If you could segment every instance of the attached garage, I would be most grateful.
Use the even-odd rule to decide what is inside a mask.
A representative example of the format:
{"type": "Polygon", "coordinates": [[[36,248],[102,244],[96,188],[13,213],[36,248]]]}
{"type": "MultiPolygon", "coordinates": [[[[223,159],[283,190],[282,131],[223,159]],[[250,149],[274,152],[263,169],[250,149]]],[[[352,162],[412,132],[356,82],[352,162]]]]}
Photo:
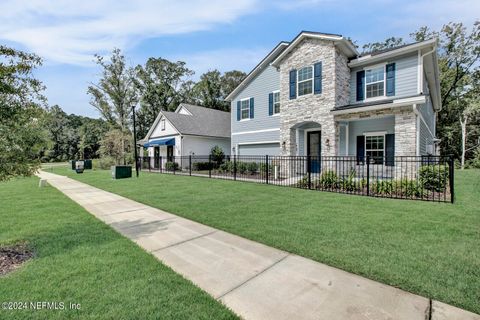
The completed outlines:
{"type": "Polygon", "coordinates": [[[280,151],[280,147],[279,143],[264,143],[262,144],[247,144],[239,145],[238,148],[238,155],[246,155],[259,156],[272,155],[274,156],[279,155],[280,151]]]}

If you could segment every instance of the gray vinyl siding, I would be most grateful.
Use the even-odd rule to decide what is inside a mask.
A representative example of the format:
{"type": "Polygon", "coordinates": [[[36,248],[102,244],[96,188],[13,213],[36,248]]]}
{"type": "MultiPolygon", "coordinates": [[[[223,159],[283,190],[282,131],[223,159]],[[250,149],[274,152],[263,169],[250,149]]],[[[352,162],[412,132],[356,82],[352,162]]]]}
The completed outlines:
{"type": "Polygon", "coordinates": [[[426,124],[434,136],[435,134],[435,112],[434,112],[431,100],[428,96],[427,98],[427,102],[424,104],[419,105],[418,110],[419,108],[420,113],[425,121],[426,124]]]}
{"type": "MultiPolygon", "coordinates": [[[[237,135],[232,135],[231,143],[232,147],[236,147],[237,148],[239,144],[252,144],[265,143],[280,142],[280,133],[279,129],[274,131],[262,132],[256,133],[252,133],[237,135]]],[[[263,151],[265,155],[272,151],[268,148],[263,151]]],[[[277,152],[271,155],[279,154],[280,150],[277,152]]]]}
{"type": "Polygon", "coordinates": [[[349,146],[348,155],[352,156],[356,156],[356,137],[365,133],[369,132],[382,131],[386,131],[387,134],[395,134],[395,120],[394,116],[388,116],[388,117],[373,119],[353,121],[349,122],[349,146]]]}
{"type": "Polygon", "coordinates": [[[420,155],[427,155],[427,145],[429,145],[433,144],[433,137],[428,130],[427,127],[423,121],[420,121],[419,136],[420,134],[419,141],[419,149],[420,155]]]}
{"type": "Polygon", "coordinates": [[[268,66],[251,81],[234,99],[231,103],[231,121],[232,143],[232,147],[239,143],[247,142],[268,141],[279,141],[279,131],[273,132],[261,132],[254,134],[244,134],[235,136],[234,133],[262,130],[267,129],[280,128],[280,119],[279,115],[269,116],[269,93],[279,90],[280,84],[280,76],[278,71],[273,66],[268,66]],[[237,101],[242,99],[254,97],[254,118],[242,121],[237,121],[237,101]]]}
{"type": "Polygon", "coordinates": [[[280,154],[280,147],[279,143],[270,143],[266,144],[260,144],[244,145],[240,145],[238,154],[241,156],[243,155],[248,156],[263,156],[267,155],[276,156],[280,154]]]}
{"type": "Polygon", "coordinates": [[[338,155],[343,156],[347,155],[346,152],[346,127],[342,125],[340,125],[339,128],[339,142],[338,151],[338,155]]]}
{"type": "MultiPolygon", "coordinates": [[[[385,61],[388,63],[395,63],[395,96],[391,97],[385,97],[386,99],[407,97],[412,96],[418,93],[418,82],[417,78],[418,72],[418,58],[417,53],[399,57],[394,60],[385,61]]],[[[354,104],[362,101],[356,101],[356,72],[369,67],[367,66],[353,68],[351,71],[350,84],[350,103],[354,104]]],[[[373,64],[377,65],[378,63],[373,64]]]]}

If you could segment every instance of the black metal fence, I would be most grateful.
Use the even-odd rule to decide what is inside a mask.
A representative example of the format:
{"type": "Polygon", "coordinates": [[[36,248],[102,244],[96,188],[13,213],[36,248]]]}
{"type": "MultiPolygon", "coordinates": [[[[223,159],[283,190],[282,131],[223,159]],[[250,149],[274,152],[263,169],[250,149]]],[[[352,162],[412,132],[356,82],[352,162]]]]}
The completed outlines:
{"type": "Polygon", "coordinates": [[[445,202],[454,202],[454,166],[452,157],[430,156],[408,157],[407,156],[383,158],[344,156],[318,157],[312,156],[224,156],[220,157],[191,155],[192,156],[152,157],[142,157],[138,158],[140,169],[152,172],[195,176],[252,182],[307,189],[377,197],[445,202]]]}

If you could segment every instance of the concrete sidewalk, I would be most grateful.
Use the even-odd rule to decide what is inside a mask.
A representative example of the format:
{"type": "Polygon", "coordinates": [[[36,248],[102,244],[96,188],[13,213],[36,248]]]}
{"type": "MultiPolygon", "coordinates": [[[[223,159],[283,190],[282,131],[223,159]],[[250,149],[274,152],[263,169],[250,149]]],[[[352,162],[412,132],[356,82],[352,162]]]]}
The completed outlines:
{"type": "Polygon", "coordinates": [[[161,261],[194,283],[230,308],[244,319],[346,319],[465,320],[480,320],[480,316],[454,307],[397,289],[308,259],[272,248],[207,226],[168,213],[65,177],[41,171],[38,175],[79,204],[92,214],[157,257],[161,261]]]}

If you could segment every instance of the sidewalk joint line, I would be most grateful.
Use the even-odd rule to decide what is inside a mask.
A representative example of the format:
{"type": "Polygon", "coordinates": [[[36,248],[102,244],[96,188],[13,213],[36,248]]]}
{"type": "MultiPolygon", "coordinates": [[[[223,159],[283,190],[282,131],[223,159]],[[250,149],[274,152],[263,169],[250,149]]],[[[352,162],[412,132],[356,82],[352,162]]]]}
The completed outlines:
{"type": "Polygon", "coordinates": [[[276,265],[281,262],[289,256],[291,255],[288,252],[286,255],[275,262],[269,266],[265,268],[258,273],[254,275],[246,280],[242,282],[238,285],[232,288],[214,299],[219,300],[228,294],[239,288],[244,285],[248,282],[259,276],[275,266],[276,265]]]}
{"type": "MultiPolygon", "coordinates": [[[[178,218],[176,217],[168,217],[170,218],[165,218],[157,220],[144,223],[141,223],[125,227],[120,229],[121,230],[129,229],[134,227],[143,226],[151,224],[153,224],[167,220],[174,220],[178,218]]],[[[120,223],[117,221],[107,225],[109,225],[111,226],[115,223],[120,223]]]]}
{"type": "Polygon", "coordinates": [[[193,240],[199,239],[199,238],[207,236],[219,231],[220,230],[215,230],[208,233],[197,236],[186,240],[181,241],[177,243],[173,244],[157,249],[151,251],[151,253],[157,252],[162,250],[170,248],[193,240]]]}

